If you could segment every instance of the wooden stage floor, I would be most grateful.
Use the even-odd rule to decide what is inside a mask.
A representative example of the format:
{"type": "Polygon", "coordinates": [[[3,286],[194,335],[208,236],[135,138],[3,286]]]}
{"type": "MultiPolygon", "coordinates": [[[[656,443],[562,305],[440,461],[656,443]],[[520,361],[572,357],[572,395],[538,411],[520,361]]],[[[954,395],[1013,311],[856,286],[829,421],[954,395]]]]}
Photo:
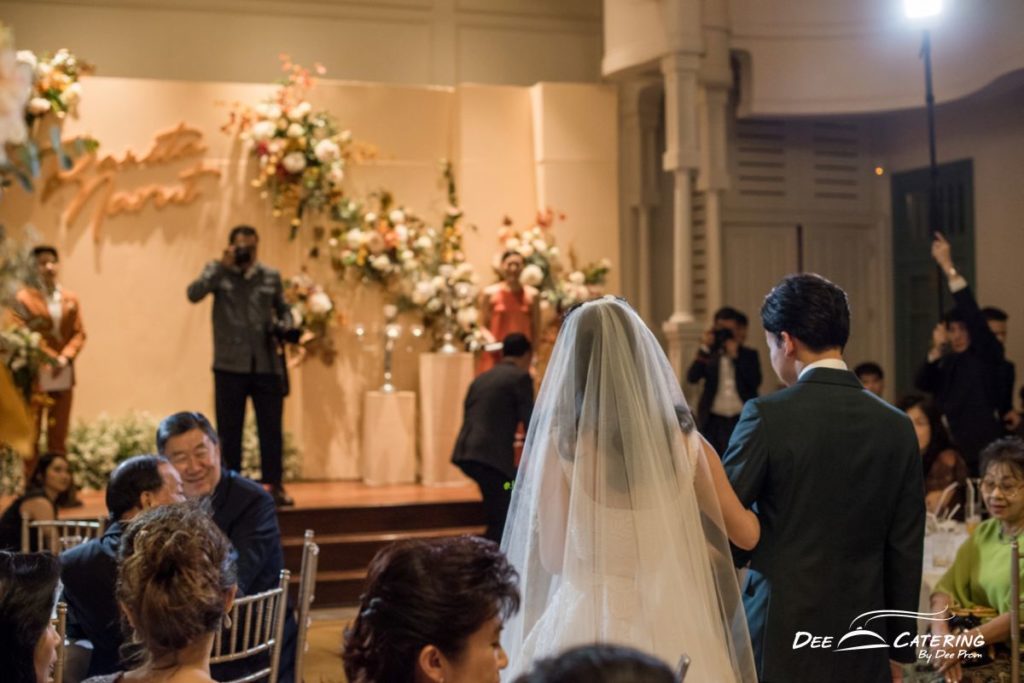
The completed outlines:
{"type": "MultiPolygon", "coordinates": [[[[373,507],[419,503],[441,503],[474,502],[480,500],[479,488],[473,483],[445,486],[426,486],[418,484],[383,486],[370,486],[358,481],[305,481],[286,484],[286,489],[296,502],[295,509],[345,507],[373,507]]],[[[83,503],[82,507],[60,510],[60,518],[82,518],[104,516],[106,512],[103,491],[81,491],[79,495],[83,503]]],[[[6,509],[13,497],[0,497],[0,510],[6,509]]]]}

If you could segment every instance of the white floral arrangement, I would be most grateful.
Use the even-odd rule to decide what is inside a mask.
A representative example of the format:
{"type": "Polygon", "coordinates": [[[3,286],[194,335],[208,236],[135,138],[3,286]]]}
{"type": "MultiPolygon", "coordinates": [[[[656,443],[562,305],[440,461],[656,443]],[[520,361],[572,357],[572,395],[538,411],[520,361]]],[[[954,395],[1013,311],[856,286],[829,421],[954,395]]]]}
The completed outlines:
{"type": "Polygon", "coordinates": [[[506,217],[503,228],[499,231],[498,238],[502,251],[495,256],[494,267],[496,274],[501,277],[500,267],[502,254],[512,251],[519,253],[524,259],[524,267],[520,275],[520,282],[538,289],[544,301],[551,305],[559,314],[578,303],[600,297],[604,294],[604,286],[611,268],[611,261],[606,258],[577,267],[575,252],[570,247],[568,268],[564,263],[553,233],[554,224],[565,219],[565,215],[548,209],[538,213],[534,226],[523,230],[515,230],[510,219],[506,217]]]}
{"type": "Polygon", "coordinates": [[[328,241],[329,252],[332,266],[339,276],[352,282],[379,284],[394,295],[398,294],[403,281],[417,280],[416,274],[425,267],[437,248],[439,233],[429,226],[412,210],[396,204],[389,192],[381,192],[370,196],[369,204],[365,206],[350,200],[339,210],[340,223],[334,228],[328,241]]]}
{"type": "Polygon", "coordinates": [[[0,361],[10,372],[16,386],[20,391],[26,403],[30,402],[36,389],[36,384],[40,369],[45,365],[50,365],[54,362],[41,348],[42,337],[40,333],[21,325],[13,325],[0,331],[0,361]]]}
{"type": "MultiPolygon", "coordinates": [[[[229,121],[221,128],[227,133],[235,133],[250,143],[250,151],[257,161],[257,175],[251,184],[260,191],[261,196],[270,200],[274,217],[287,217],[290,221],[292,238],[296,234],[306,213],[334,215],[345,200],[343,185],[347,163],[373,154],[368,146],[353,143],[351,131],[341,129],[332,115],[324,110],[315,110],[307,98],[316,81],[309,71],[282,54],[280,58],[287,78],[271,98],[252,107],[236,103],[229,114],[229,121]]],[[[319,76],[325,73],[324,67],[316,63],[314,69],[319,76]]]]}
{"type": "Polygon", "coordinates": [[[68,50],[63,48],[51,55],[36,56],[33,52],[25,50],[18,51],[17,58],[19,62],[28,66],[33,75],[33,83],[32,96],[26,107],[28,125],[30,126],[38,119],[52,112],[60,119],[69,114],[73,117],[77,117],[77,108],[82,96],[81,76],[94,73],[96,69],[90,64],[80,59],[68,50]]]}
{"type": "Polygon", "coordinates": [[[285,284],[284,297],[290,306],[294,326],[299,332],[298,338],[293,345],[295,349],[290,355],[292,359],[291,364],[296,365],[302,362],[309,354],[318,355],[327,363],[332,362],[336,352],[329,330],[334,324],[338,316],[335,304],[327,290],[313,279],[305,268],[298,274],[288,279],[285,284]]]}
{"type": "Polygon", "coordinates": [[[428,248],[423,249],[416,262],[418,266],[405,281],[405,286],[399,298],[399,306],[405,310],[413,309],[420,313],[425,327],[432,333],[435,347],[442,346],[448,333],[467,350],[476,351],[485,343],[483,332],[479,324],[479,311],[477,305],[479,290],[479,277],[474,268],[466,259],[463,249],[463,211],[459,207],[454,173],[451,163],[446,160],[441,162],[442,177],[447,189],[447,204],[442,226],[428,248]]]}

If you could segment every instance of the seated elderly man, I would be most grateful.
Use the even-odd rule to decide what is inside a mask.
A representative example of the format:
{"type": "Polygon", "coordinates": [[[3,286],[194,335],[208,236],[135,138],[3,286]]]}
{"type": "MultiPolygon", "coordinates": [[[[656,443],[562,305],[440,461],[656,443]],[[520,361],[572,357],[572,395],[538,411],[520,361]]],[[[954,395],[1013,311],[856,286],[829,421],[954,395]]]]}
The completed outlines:
{"type": "MultiPolygon", "coordinates": [[[[166,417],[159,425],[156,438],[158,451],[167,458],[181,476],[185,495],[188,499],[208,497],[213,520],[230,541],[237,554],[237,584],[240,595],[251,595],[277,587],[284,564],[283,552],[275,505],[271,495],[258,483],[222,466],[218,435],[208,419],[199,412],[179,412],[166,417]]],[[[292,681],[296,626],[290,610],[286,621],[279,680],[285,683],[292,681]]],[[[224,677],[234,678],[241,669],[229,668],[221,672],[224,677]]],[[[218,677],[215,666],[214,677],[218,677]]]]}
{"type": "Polygon", "coordinates": [[[88,640],[94,647],[88,670],[88,676],[104,675],[125,669],[118,656],[123,639],[115,593],[117,573],[117,556],[123,531],[128,522],[143,511],[159,506],[184,501],[181,481],[177,472],[165,458],[155,455],[138,455],[122,462],[111,475],[106,491],[106,504],[111,520],[103,536],[60,554],[61,576],[64,588],[63,600],[68,604],[67,631],[71,640],[88,640]]]}

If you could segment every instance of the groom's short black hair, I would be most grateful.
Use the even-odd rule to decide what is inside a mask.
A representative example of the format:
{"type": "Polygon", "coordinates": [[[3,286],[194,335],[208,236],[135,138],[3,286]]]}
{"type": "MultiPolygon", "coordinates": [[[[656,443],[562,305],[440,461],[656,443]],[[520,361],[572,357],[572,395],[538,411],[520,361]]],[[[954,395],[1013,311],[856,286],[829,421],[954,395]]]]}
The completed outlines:
{"type": "Polygon", "coordinates": [[[503,339],[503,344],[502,357],[515,358],[524,356],[532,350],[531,344],[528,338],[522,333],[511,333],[503,339]]]}
{"type": "Polygon", "coordinates": [[[846,292],[822,276],[811,273],[801,273],[787,276],[767,294],[761,309],[762,325],[766,331],[775,335],[778,341],[782,331],[799,340],[813,352],[819,352],[832,348],[843,349],[848,341],[850,330],[850,312],[846,292]]]}

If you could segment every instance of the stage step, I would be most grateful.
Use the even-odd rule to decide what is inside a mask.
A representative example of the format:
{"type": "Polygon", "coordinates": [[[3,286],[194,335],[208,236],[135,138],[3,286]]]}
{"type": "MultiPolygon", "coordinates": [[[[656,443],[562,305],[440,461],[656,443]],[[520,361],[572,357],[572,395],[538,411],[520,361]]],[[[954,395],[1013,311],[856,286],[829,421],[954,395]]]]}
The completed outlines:
{"type": "Polygon", "coordinates": [[[466,534],[480,534],[484,529],[483,505],[477,501],[457,501],[452,502],[408,503],[388,505],[284,509],[278,511],[286,566],[292,573],[291,593],[294,599],[297,591],[304,531],[313,528],[320,549],[315,604],[319,608],[356,606],[364,589],[367,568],[374,555],[388,543],[409,538],[434,538],[466,534]]]}

